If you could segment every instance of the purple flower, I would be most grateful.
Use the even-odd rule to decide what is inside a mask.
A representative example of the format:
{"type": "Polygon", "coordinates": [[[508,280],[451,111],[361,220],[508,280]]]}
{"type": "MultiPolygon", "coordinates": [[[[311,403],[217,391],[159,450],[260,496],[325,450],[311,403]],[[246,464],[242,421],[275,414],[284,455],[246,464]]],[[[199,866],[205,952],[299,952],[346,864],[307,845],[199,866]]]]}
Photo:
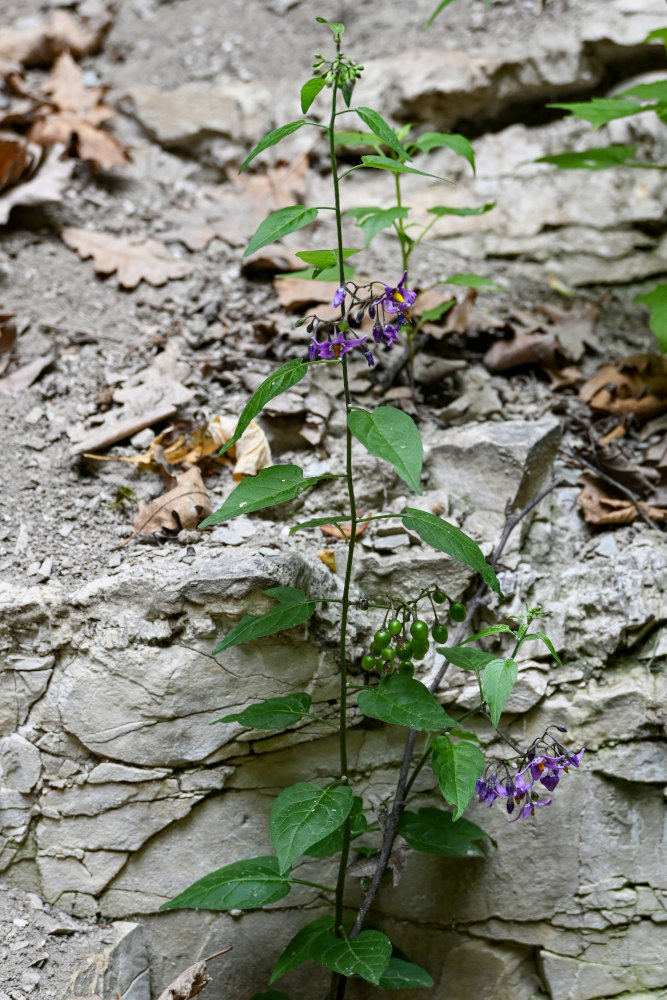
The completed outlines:
{"type": "Polygon", "coordinates": [[[550,805],[552,801],[551,797],[543,800],[538,800],[532,801],[522,807],[518,813],[510,822],[515,822],[520,819],[526,819],[530,816],[534,815],[534,811],[536,807],[546,806],[550,805]]]}
{"type": "Polygon", "coordinates": [[[407,279],[407,271],[405,271],[397,286],[385,286],[385,292],[377,304],[382,303],[387,312],[392,313],[406,313],[416,300],[416,292],[405,289],[405,282],[407,279]]]}
{"type": "Polygon", "coordinates": [[[519,762],[517,771],[511,774],[510,761],[497,762],[488,765],[483,776],[477,781],[476,790],[479,801],[491,806],[496,798],[505,799],[507,813],[513,815],[517,806],[521,807],[509,822],[533,816],[536,807],[551,804],[551,796],[541,800],[535,788],[537,781],[549,792],[553,792],[559,783],[562,772],[568,773],[568,765],[578,767],[584,752],[583,747],[578,753],[573,753],[547,735],[535,741],[519,762]],[[497,778],[495,772],[501,769],[501,777],[497,778]]]}
{"type": "Polygon", "coordinates": [[[364,353],[366,359],[369,367],[373,367],[375,364],[375,360],[373,355],[370,350],[366,350],[364,353]]]}
{"type": "Polygon", "coordinates": [[[341,330],[337,334],[334,338],[320,342],[314,336],[309,346],[309,356],[310,360],[314,360],[318,358],[327,360],[337,358],[346,353],[355,347],[365,344],[367,338],[345,338],[341,330]]]}
{"type": "Polygon", "coordinates": [[[334,294],[332,305],[335,308],[339,306],[343,303],[345,299],[346,291],[344,287],[339,287],[334,294]]]}
{"type": "Polygon", "coordinates": [[[385,342],[388,348],[392,348],[394,344],[399,338],[399,331],[397,326],[390,324],[386,324],[383,331],[385,342]]]}
{"type": "Polygon", "coordinates": [[[383,333],[383,325],[377,319],[373,327],[373,336],[375,343],[379,343],[382,341],[383,333]]]}
{"type": "MultiPolygon", "coordinates": [[[[583,748],[577,753],[572,755],[567,758],[567,764],[575,767],[579,767],[580,761],[585,751],[585,748],[583,748]]],[[[563,769],[567,770],[567,766],[563,769]]]]}

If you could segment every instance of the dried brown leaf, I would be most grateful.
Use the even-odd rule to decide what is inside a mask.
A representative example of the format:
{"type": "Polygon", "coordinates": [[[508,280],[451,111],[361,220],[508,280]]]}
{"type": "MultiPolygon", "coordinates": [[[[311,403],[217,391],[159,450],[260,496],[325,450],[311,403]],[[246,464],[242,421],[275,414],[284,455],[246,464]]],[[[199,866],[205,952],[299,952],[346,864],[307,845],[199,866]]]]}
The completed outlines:
{"type": "Polygon", "coordinates": [[[5,371],[9,364],[11,357],[11,352],[15,345],[17,337],[17,330],[15,324],[10,321],[14,318],[14,314],[0,314],[0,355],[7,355],[0,358],[0,374],[5,371]]]}
{"type": "Polygon", "coordinates": [[[274,284],[282,308],[295,310],[309,306],[326,305],[330,306],[335,292],[338,286],[337,282],[313,280],[297,278],[276,278],[274,284]]]}
{"type": "MultiPolygon", "coordinates": [[[[320,530],[325,534],[336,538],[348,540],[351,536],[351,525],[347,524],[335,525],[320,525],[320,530]]],[[[356,525],[355,538],[358,538],[366,529],[369,523],[368,521],[364,521],[356,525]]]]}
{"type": "Polygon", "coordinates": [[[199,994],[212,979],[207,970],[206,964],[202,961],[184,970],[159,996],[157,1000],[189,1000],[199,994]]]}
{"type": "Polygon", "coordinates": [[[30,386],[39,376],[55,359],[55,355],[51,353],[37,358],[31,362],[23,366],[0,380],[0,394],[10,395],[21,391],[30,386]]]}
{"type": "Polygon", "coordinates": [[[60,232],[64,242],[84,260],[92,256],[96,272],[106,275],[116,272],[119,286],[126,289],[134,289],[143,280],[152,285],[157,286],[165,284],[168,280],[182,278],[191,271],[191,264],[173,257],[160,241],[139,236],[127,236],[119,237],[104,233],[82,229],[65,228],[60,232]]]}
{"type": "Polygon", "coordinates": [[[526,365],[538,365],[546,371],[557,371],[567,363],[567,359],[557,338],[553,339],[547,335],[536,333],[517,334],[513,339],[497,341],[485,354],[483,361],[488,370],[492,372],[503,371],[526,365]]]}
{"type": "Polygon", "coordinates": [[[50,65],[60,52],[68,49],[77,59],[97,51],[112,21],[108,19],[94,27],[82,23],[69,12],[62,10],[55,10],[50,18],[37,24],[19,28],[4,28],[0,30],[0,66],[5,66],[5,71],[20,66],[50,65]]]}
{"type": "Polygon", "coordinates": [[[194,529],[212,510],[207,489],[203,481],[200,469],[193,467],[176,477],[176,485],[166,493],[150,503],[140,501],[133,523],[136,534],[148,535],[158,532],[166,534],[175,534],[184,529],[194,529]]]}
{"type": "Polygon", "coordinates": [[[626,416],[630,414],[642,420],[652,419],[667,410],[667,359],[658,355],[633,355],[616,364],[606,364],[580,388],[580,397],[588,403],[592,409],[626,416]]]}
{"type": "Polygon", "coordinates": [[[477,296],[477,290],[473,288],[468,288],[463,299],[451,308],[446,314],[441,336],[447,333],[458,333],[463,335],[468,332],[470,320],[471,310],[477,296]]]}
{"type": "MultiPolygon", "coordinates": [[[[615,497],[609,494],[600,482],[588,476],[583,476],[584,486],[577,499],[585,520],[594,525],[604,525],[627,524],[632,522],[640,516],[635,505],[627,498],[615,497]]],[[[646,515],[655,521],[667,520],[667,508],[641,503],[639,505],[646,515]]]]}
{"type": "Polygon", "coordinates": [[[583,355],[587,346],[597,349],[600,345],[598,340],[594,333],[594,328],[599,312],[599,305],[579,300],[574,302],[568,311],[548,302],[538,306],[536,311],[547,317],[556,327],[556,333],[559,341],[568,356],[575,361],[579,361],[583,355]]]}
{"type": "Polygon", "coordinates": [[[28,145],[25,139],[17,135],[3,133],[0,137],[0,191],[17,183],[26,172],[30,163],[28,145]]]}
{"type": "Polygon", "coordinates": [[[74,166],[74,162],[60,159],[65,147],[57,143],[37,161],[37,165],[29,179],[6,190],[0,196],[0,225],[6,224],[13,208],[19,206],[33,206],[42,204],[59,202],[70,179],[74,166]]]}
{"type": "Polygon", "coordinates": [[[317,556],[332,573],[336,574],[336,566],[335,553],[331,550],[321,550],[317,552],[317,556]]]}

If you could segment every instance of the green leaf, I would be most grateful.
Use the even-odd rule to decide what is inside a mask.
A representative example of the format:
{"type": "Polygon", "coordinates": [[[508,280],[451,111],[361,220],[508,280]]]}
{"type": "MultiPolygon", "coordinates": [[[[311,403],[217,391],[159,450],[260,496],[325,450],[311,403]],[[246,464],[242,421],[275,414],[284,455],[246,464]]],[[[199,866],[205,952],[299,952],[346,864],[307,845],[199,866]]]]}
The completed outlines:
{"type": "Polygon", "coordinates": [[[263,381],[247,402],[242,412],[234,433],[230,439],[219,451],[217,455],[222,455],[235,444],[250,423],[262,410],[266,403],[298,383],[306,374],[309,367],[299,359],[293,359],[285,364],[275,371],[263,381]]]}
{"type": "Polygon", "coordinates": [[[503,633],[515,634],[509,626],[505,624],[500,624],[491,626],[476,633],[462,641],[459,645],[464,645],[468,643],[487,636],[503,633]]]}
{"type": "Polygon", "coordinates": [[[660,39],[664,44],[667,49],[667,27],[652,30],[646,37],[644,40],[646,43],[655,39],[660,39]]]}
{"type": "Polygon", "coordinates": [[[421,494],[420,479],[423,460],[423,449],[421,438],[413,419],[403,411],[391,406],[382,406],[371,412],[355,407],[349,411],[347,421],[350,431],[364,446],[371,455],[388,461],[393,467],[398,476],[404,480],[412,489],[421,494]]]}
{"type": "Polygon", "coordinates": [[[469,141],[462,135],[436,132],[424,132],[414,142],[422,152],[427,153],[435,148],[446,147],[463,157],[470,165],[475,175],[475,159],[473,147],[469,141]]]}
{"type": "Polygon", "coordinates": [[[459,819],[475,791],[476,782],[483,772],[485,761],[483,752],[472,743],[464,741],[453,743],[446,735],[434,738],[432,766],[438,778],[441,791],[446,801],[455,807],[454,821],[459,819]]]}
{"type": "Polygon", "coordinates": [[[653,290],[634,299],[635,303],[646,305],[651,311],[649,322],[650,327],[656,335],[661,353],[667,352],[667,284],[660,284],[653,290]]]}
{"type": "Polygon", "coordinates": [[[341,826],[347,818],[353,805],[353,792],[348,786],[331,787],[323,789],[311,783],[300,782],[284,790],[274,802],[270,819],[270,833],[281,871],[287,872],[294,861],[310,847],[341,826]]]}
{"type": "Polygon", "coordinates": [[[214,649],[213,655],[233,646],[276,633],[303,623],[315,612],[316,602],[307,600],[303,591],[298,588],[277,587],[266,590],[266,594],[277,598],[280,602],[279,606],[263,615],[244,615],[241,620],[214,649]]]}
{"type": "Polygon", "coordinates": [[[487,563],[477,543],[457,527],[428,512],[417,509],[407,508],[402,517],[404,527],[408,530],[414,531],[428,544],[438,550],[446,553],[477,571],[487,585],[502,597],[500,586],[492,567],[487,563]]]}
{"type": "Polygon", "coordinates": [[[365,689],[358,694],[358,705],[361,712],[366,716],[390,723],[421,731],[439,731],[448,726],[456,725],[455,721],[449,717],[428,689],[422,682],[402,674],[394,673],[382,678],[375,689],[365,689]]]}
{"type": "Polygon", "coordinates": [[[663,79],[647,83],[639,84],[624,91],[617,96],[628,98],[635,98],[640,101],[652,101],[663,102],[667,101],[667,80],[663,79]]]}
{"type": "Polygon", "coordinates": [[[396,219],[407,217],[409,210],[408,206],[395,206],[387,209],[383,209],[371,206],[357,208],[348,211],[344,214],[354,216],[357,220],[356,225],[363,230],[366,238],[366,248],[370,245],[373,238],[383,229],[390,227],[396,219]]]}
{"type": "Polygon", "coordinates": [[[428,209],[429,212],[439,217],[449,215],[459,216],[463,217],[470,216],[477,216],[485,214],[495,208],[497,202],[493,201],[476,207],[463,207],[457,208],[445,206],[434,206],[428,209]]]}
{"type": "Polygon", "coordinates": [[[267,730],[283,728],[296,722],[309,713],[313,698],[307,693],[301,691],[287,696],[272,698],[249,706],[240,712],[228,715],[215,721],[221,723],[237,722],[244,726],[260,730],[267,730]]]}
{"type": "Polygon", "coordinates": [[[442,283],[447,284],[478,289],[483,288],[492,291],[507,291],[504,287],[497,284],[492,279],[474,274],[456,274],[451,276],[442,283]]]}
{"type": "MultiPolygon", "coordinates": [[[[316,278],[324,271],[331,268],[337,268],[339,263],[339,253],[337,249],[332,250],[312,251],[297,252],[296,256],[302,259],[308,264],[312,265],[314,269],[312,277],[316,278]]],[[[343,259],[360,252],[360,249],[351,249],[347,248],[342,251],[343,259]]]]}
{"type": "Polygon", "coordinates": [[[535,638],[540,639],[547,647],[559,666],[563,665],[561,660],[552,643],[548,636],[544,633],[540,631],[527,634],[523,638],[523,642],[535,638]]]}
{"type": "MultiPolygon", "coordinates": [[[[307,849],[304,853],[312,857],[326,857],[336,853],[342,849],[343,843],[344,829],[340,827],[307,849]]],[[[350,814],[350,833],[352,840],[366,831],[368,825],[363,810],[363,799],[359,796],[354,796],[353,805],[350,814]]]]}
{"type": "Polygon", "coordinates": [[[277,858],[270,855],[236,862],[225,866],[197,881],[176,897],[161,906],[160,910],[188,908],[218,910],[258,908],[276,902],[288,894],[291,888],[289,883],[279,872],[277,858]]]}
{"type": "MultiPolygon", "coordinates": [[[[297,278],[307,280],[336,281],[340,281],[340,274],[338,265],[321,271],[311,268],[291,272],[287,272],[276,275],[279,278],[297,278]]],[[[353,278],[355,273],[355,268],[345,262],[344,267],[344,276],[345,280],[349,280],[353,278]]]]}
{"type": "Polygon", "coordinates": [[[336,41],[338,40],[344,31],[344,25],[339,22],[332,22],[322,17],[318,16],[315,20],[319,23],[326,24],[334,34],[336,37],[337,35],[336,41]]]}
{"type": "Polygon", "coordinates": [[[487,838],[495,842],[484,830],[463,818],[455,822],[452,815],[449,811],[431,807],[423,807],[416,813],[405,811],[402,815],[398,830],[411,848],[427,853],[451,857],[463,857],[484,856],[484,850],[479,842],[487,838]]]}
{"type": "Polygon", "coordinates": [[[441,0],[437,7],[430,17],[427,23],[427,27],[430,27],[436,17],[440,14],[442,10],[446,8],[454,0],[441,0]]]}
{"type": "Polygon", "coordinates": [[[422,176],[431,177],[441,180],[446,180],[447,183],[454,183],[437,175],[425,172],[412,167],[408,167],[396,160],[380,155],[363,155],[361,158],[364,165],[375,168],[387,170],[399,173],[407,173],[418,174],[422,176]]]}
{"type": "Polygon", "coordinates": [[[290,941],[276,963],[270,979],[271,984],[276,980],[299,965],[311,958],[311,948],[318,938],[328,934],[334,929],[334,916],[323,916],[316,919],[300,930],[290,941]]]}
{"type": "Polygon", "coordinates": [[[430,975],[423,969],[414,963],[392,956],[378,984],[380,989],[393,990],[415,989],[432,987],[434,983],[430,975]]]}
{"type": "Polygon", "coordinates": [[[570,112],[573,118],[584,120],[589,122],[594,130],[614,120],[637,114],[647,109],[632,100],[614,98],[610,99],[594,98],[587,102],[563,103],[548,104],[547,107],[552,108],[563,109],[570,112]]]}
{"type": "Polygon", "coordinates": [[[347,130],[333,134],[336,144],[347,146],[351,148],[362,146],[369,146],[381,154],[382,142],[376,134],[361,131],[347,130]]]}
{"type": "Polygon", "coordinates": [[[479,672],[484,669],[489,662],[496,658],[494,654],[464,646],[458,646],[454,647],[437,647],[436,651],[447,658],[449,662],[462,669],[467,670],[472,670],[479,672]]]}
{"type": "Polygon", "coordinates": [[[278,465],[261,469],[257,476],[244,478],[232,491],[219,509],[207,517],[198,527],[203,528],[289,500],[294,498],[323,479],[334,478],[330,475],[304,478],[302,469],[294,465],[278,465]]]}
{"type": "Polygon", "coordinates": [[[318,213],[316,208],[307,208],[302,205],[295,205],[286,207],[273,212],[261,223],[251,240],[243,255],[246,256],[292,232],[295,232],[314,221],[318,213]]]}
{"type": "Polygon", "coordinates": [[[309,123],[304,118],[296,121],[286,124],[275,129],[270,132],[258,143],[239,168],[239,174],[243,172],[251,161],[261,152],[265,149],[276,144],[288,135],[298,130],[304,125],[309,123]]]}
{"type": "Polygon", "coordinates": [[[352,940],[345,937],[339,939],[332,932],[318,937],[311,945],[310,957],[326,968],[346,976],[357,975],[377,986],[388,965],[392,950],[391,940],[379,931],[365,930],[352,940]]]}
{"type": "Polygon", "coordinates": [[[577,169],[600,170],[618,166],[624,164],[636,154],[638,146],[629,146],[612,145],[604,147],[596,147],[580,152],[568,152],[550,155],[538,158],[534,162],[551,164],[561,169],[577,169]]]}
{"type": "Polygon", "coordinates": [[[342,521],[350,520],[350,517],[332,515],[328,517],[323,517],[313,518],[295,525],[290,528],[289,534],[293,535],[296,531],[324,525],[337,524],[342,521]]]}
{"type": "Polygon", "coordinates": [[[370,108],[364,107],[359,107],[355,110],[362,120],[371,130],[376,135],[381,139],[383,143],[395,152],[403,160],[410,160],[412,159],[399,141],[394,131],[377,112],[370,108]]]}
{"type": "Polygon", "coordinates": [[[482,675],[482,690],[488,706],[492,724],[497,727],[502,711],[517,678],[518,670],[516,662],[512,659],[495,659],[487,664],[482,675]]]}
{"type": "Polygon", "coordinates": [[[432,309],[423,311],[420,317],[422,321],[437,321],[456,304],[456,299],[452,299],[432,309]]]}
{"type": "Polygon", "coordinates": [[[307,81],[300,90],[302,113],[306,113],[320,92],[326,85],[324,77],[314,77],[307,81]]]}

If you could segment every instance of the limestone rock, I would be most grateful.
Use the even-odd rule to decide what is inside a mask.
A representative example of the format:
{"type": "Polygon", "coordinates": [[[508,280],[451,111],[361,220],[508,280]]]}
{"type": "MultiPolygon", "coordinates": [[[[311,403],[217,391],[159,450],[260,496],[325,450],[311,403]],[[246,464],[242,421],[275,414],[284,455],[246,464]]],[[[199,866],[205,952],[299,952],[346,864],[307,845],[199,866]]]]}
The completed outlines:
{"type": "Polygon", "coordinates": [[[41,762],[39,750],[19,734],[15,733],[10,736],[0,739],[0,785],[24,793],[28,793],[32,791],[39,780],[41,775],[41,762]]]}
{"type": "Polygon", "coordinates": [[[113,925],[114,940],[101,954],[93,955],[87,965],[72,975],[69,986],[71,992],[87,995],[96,992],[103,996],[120,995],[121,1000],[151,1000],[150,975],[144,928],[139,924],[127,922],[119,922],[113,925]]]}

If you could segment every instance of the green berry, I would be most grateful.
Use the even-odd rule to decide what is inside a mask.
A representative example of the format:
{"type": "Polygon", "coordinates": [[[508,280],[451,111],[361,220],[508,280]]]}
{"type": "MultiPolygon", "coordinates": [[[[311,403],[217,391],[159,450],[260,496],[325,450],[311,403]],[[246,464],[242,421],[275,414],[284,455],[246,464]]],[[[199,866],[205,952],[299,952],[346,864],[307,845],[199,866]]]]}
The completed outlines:
{"type": "Polygon", "coordinates": [[[450,616],[455,622],[464,622],[467,613],[465,605],[459,602],[452,603],[449,610],[450,616]]]}
{"type": "Polygon", "coordinates": [[[432,634],[433,638],[436,642],[443,643],[447,641],[448,635],[448,631],[447,627],[443,625],[438,624],[433,626],[432,630],[432,634]]]}
{"type": "Polygon", "coordinates": [[[410,661],[403,661],[399,666],[398,673],[411,678],[414,674],[414,664],[410,661]]]}
{"type": "Polygon", "coordinates": [[[391,636],[397,636],[401,632],[403,627],[402,622],[397,619],[393,619],[389,621],[387,628],[391,636]]]}
{"type": "Polygon", "coordinates": [[[381,650],[381,656],[384,660],[391,661],[394,659],[395,653],[393,648],[389,647],[386,647],[381,650]]]}
{"type": "Polygon", "coordinates": [[[362,669],[369,671],[375,668],[375,659],[371,654],[367,654],[362,656],[361,663],[362,669]]]}
{"type": "Polygon", "coordinates": [[[398,659],[402,661],[406,661],[410,659],[412,652],[413,646],[413,642],[409,642],[404,645],[397,645],[396,650],[396,655],[398,659]]]}
{"type": "Polygon", "coordinates": [[[420,647],[414,647],[412,654],[412,659],[420,661],[424,659],[428,651],[428,649],[422,646],[420,647]]]}
{"type": "Polygon", "coordinates": [[[435,603],[439,604],[443,604],[446,600],[446,594],[438,590],[433,593],[433,599],[435,603]]]}
{"type": "Polygon", "coordinates": [[[377,648],[381,650],[388,646],[391,640],[391,635],[389,631],[383,630],[378,630],[375,634],[374,638],[374,642],[377,648]]]}
{"type": "Polygon", "coordinates": [[[410,632],[414,639],[421,640],[425,639],[428,640],[429,630],[428,625],[425,621],[419,620],[411,622],[410,632]]]}
{"type": "Polygon", "coordinates": [[[380,646],[379,648],[375,642],[376,641],[372,641],[370,645],[370,654],[373,656],[378,656],[380,652],[380,646]]]}

